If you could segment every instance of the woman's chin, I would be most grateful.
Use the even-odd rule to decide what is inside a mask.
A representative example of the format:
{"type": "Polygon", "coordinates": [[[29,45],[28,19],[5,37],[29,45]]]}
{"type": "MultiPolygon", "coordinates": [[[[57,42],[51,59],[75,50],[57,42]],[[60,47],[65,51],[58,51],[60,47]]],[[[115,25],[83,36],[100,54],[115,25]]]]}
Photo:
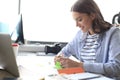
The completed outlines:
{"type": "Polygon", "coordinates": [[[83,33],[89,32],[87,31],[82,30],[83,33]]]}

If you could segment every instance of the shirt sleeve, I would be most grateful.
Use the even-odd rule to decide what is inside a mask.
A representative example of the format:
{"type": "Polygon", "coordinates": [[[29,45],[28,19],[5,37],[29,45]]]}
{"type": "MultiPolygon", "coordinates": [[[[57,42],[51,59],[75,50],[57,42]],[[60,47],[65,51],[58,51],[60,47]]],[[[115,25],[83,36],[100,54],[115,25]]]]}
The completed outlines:
{"type": "Polygon", "coordinates": [[[80,40],[81,35],[82,35],[81,31],[78,31],[74,38],[71,40],[73,41],[71,41],[63,48],[62,49],[60,52],[60,53],[64,53],[65,58],[66,57],[70,57],[72,55],[76,55],[76,54],[78,50],[78,44],[80,40]]]}

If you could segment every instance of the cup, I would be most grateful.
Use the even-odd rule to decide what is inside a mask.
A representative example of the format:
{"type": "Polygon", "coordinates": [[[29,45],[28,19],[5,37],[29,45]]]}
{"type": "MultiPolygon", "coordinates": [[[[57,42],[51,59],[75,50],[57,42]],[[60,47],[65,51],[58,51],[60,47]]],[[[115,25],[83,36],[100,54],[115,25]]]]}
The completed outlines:
{"type": "Polygon", "coordinates": [[[19,45],[18,43],[14,43],[12,44],[14,55],[15,53],[15,57],[17,57],[19,45]]]}

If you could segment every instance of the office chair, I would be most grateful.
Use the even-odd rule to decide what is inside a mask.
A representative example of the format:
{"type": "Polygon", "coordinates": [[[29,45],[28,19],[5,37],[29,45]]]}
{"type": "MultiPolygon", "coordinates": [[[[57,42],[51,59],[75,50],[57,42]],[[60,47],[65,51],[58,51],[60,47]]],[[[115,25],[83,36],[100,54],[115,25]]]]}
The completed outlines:
{"type": "Polygon", "coordinates": [[[120,12],[114,15],[112,20],[112,24],[120,24],[120,12]],[[116,21],[117,21],[117,22],[116,23],[116,21]]]}

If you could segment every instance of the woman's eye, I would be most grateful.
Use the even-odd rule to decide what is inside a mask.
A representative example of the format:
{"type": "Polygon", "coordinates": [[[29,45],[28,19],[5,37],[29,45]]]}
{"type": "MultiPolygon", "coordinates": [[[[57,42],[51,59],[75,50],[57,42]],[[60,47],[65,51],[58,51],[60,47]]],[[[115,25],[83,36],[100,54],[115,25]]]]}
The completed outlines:
{"type": "Polygon", "coordinates": [[[77,21],[82,21],[82,19],[78,19],[77,21]]]}

